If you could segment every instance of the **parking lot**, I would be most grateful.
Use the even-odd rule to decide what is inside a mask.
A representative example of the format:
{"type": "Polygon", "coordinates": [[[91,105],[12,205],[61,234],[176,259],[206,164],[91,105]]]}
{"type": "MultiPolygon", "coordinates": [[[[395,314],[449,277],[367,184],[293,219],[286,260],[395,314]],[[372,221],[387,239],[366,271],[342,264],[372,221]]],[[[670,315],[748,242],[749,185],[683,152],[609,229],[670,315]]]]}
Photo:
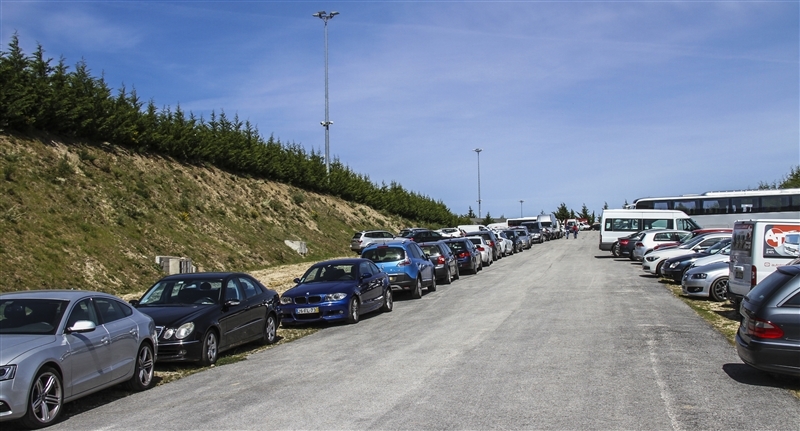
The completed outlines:
{"type": "Polygon", "coordinates": [[[304,338],[251,355],[246,361],[221,366],[95,407],[81,408],[80,399],[64,420],[49,429],[609,429],[797,429],[800,402],[771,377],[743,364],[728,341],[654,278],[644,275],[640,268],[598,250],[597,232],[581,232],[576,239],[553,240],[499,261],[475,275],[468,275],[417,300],[398,293],[393,312],[365,316],[358,325],[333,325],[304,338]]]}

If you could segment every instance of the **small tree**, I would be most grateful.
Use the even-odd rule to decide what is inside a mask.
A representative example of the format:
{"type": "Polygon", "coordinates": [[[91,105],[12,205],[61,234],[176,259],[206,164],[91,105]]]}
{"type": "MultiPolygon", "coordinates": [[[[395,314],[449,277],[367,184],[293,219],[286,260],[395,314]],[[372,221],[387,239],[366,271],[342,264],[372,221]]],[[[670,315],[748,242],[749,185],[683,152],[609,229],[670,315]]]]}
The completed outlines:
{"type": "Polygon", "coordinates": [[[482,221],[481,224],[485,226],[487,226],[492,223],[494,222],[494,221],[490,215],[490,214],[488,211],[485,217],[482,221]]]}
{"type": "Polygon", "coordinates": [[[468,209],[467,217],[470,218],[470,219],[475,218],[475,214],[471,206],[469,206],[469,211],[468,209]]]}

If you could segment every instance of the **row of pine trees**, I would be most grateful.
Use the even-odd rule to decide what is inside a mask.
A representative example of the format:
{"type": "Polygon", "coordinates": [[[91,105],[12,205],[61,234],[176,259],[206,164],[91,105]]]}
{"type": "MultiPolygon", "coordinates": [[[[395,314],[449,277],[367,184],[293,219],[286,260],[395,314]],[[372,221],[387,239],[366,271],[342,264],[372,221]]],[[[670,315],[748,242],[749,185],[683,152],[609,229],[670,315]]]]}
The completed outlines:
{"type": "Polygon", "coordinates": [[[432,225],[456,225],[459,219],[441,202],[405,189],[398,183],[375,185],[367,176],[356,173],[336,159],[330,163],[330,176],[326,174],[324,155],[313,150],[309,153],[300,145],[282,143],[272,137],[265,140],[249,121],[241,122],[237,116],[230,118],[222,111],[218,114],[213,112],[207,120],[182,111],[179,107],[158,109],[151,100],[145,104],[133,89],[129,91],[123,86],[115,94],[104,80],[93,76],[84,61],[79,61],[71,71],[62,57],[55,66],[39,44],[33,55],[27,55],[20,49],[18,35],[14,34],[6,51],[0,51],[0,129],[22,132],[40,131],[91,142],[109,142],[140,153],[164,155],[186,163],[206,163],[239,174],[276,181],[311,191],[335,196],[409,219],[432,225]]]}

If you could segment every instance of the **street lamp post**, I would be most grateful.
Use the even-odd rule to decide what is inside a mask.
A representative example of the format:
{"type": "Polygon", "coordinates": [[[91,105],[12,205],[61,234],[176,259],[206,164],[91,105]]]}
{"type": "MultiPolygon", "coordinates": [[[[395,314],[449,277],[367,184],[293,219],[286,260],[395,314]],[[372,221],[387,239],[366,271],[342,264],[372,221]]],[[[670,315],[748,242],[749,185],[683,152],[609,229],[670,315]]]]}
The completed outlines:
{"type": "Polygon", "coordinates": [[[480,220],[481,216],[481,192],[480,187],[481,183],[480,178],[480,152],[483,150],[480,148],[475,148],[474,150],[477,154],[477,159],[478,165],[477,163],[478,171],[478,201],[477,199],[478,207],[478,217],[480,220]]]}
{"type": "Polygon", "coordinates": [[[523,208],[522,203],[523,205],[524,200],[520,200],[519,203],[520,201],[520,216],[522,219],[523,215],[523,208]]]}
{"type": "Polygon", "coordinates": [[[312,15],[323,20],[324,26],[325,74],[325,120],[320,123],[325,129],[325,154],[326,174],[330,175],[329,133],[329,128],[333,123],[329,118],[328,93],[328,48],[327,25],[328,20],[339,14],[339,12],[333,11],[328,14],[323,10],[312,15]]]}

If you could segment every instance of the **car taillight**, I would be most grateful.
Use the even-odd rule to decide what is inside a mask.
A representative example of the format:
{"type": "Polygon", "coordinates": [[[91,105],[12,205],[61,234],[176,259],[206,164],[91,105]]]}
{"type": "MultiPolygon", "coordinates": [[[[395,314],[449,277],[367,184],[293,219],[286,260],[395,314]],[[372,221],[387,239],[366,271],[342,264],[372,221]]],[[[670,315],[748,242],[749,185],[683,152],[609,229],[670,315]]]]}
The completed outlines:
{"type": "Polygon", "coordinates": [[[628,244],[629,240],[630,239],[620,239],[619,242],[621,246],[626,246],[628,244]]]}
{"type": "Polygon", "coordinates": [[[494,247],[494,243],[493,241],[489,241],[488,243],[489,247],[494,247]]]}
{"type": "Polygon", "coordinates": [[[747,333],[752,336],[767,339],[776,339],[784,337],[784,331],[778,326],[768,321],[755,318],[748,319],[747,326],[747,333]]]}
{"type": "Polygon", "coordinates": [[[399,262],[398,262],[397,266],[404,266],[412,264],[409,258],[405,258],[405,259],[399,262]]]}
{"type": "Polygon", "coordinates": [[[757,270],[755,265],[752,265],[751,268],[751,290],[757,283],[757,270]]]}
{"type": "Polygon", "coordinates": [[[437,264],[443,264],[445,263],[445,259],[444,256],[439,255],[437,259],[437,264]]]}
{"type": "Polygon", "coordinates": [[[483,250],[484,252],[484,248],[482,246],[478,246],[477,249],[477,250],[482,252],[483,250]]]}
{"type": "Polygon", "coordinates": [[[470,257],[470,253],[465,251],[466,252],[460,252],[458,255],[459,258],[466,258],[470,257]]]}
{"type": "Polygon", "coordinates": [[[644,247],[644,244],[641,242],[636,242],[635,245],[635,247],[644,247]]]}

